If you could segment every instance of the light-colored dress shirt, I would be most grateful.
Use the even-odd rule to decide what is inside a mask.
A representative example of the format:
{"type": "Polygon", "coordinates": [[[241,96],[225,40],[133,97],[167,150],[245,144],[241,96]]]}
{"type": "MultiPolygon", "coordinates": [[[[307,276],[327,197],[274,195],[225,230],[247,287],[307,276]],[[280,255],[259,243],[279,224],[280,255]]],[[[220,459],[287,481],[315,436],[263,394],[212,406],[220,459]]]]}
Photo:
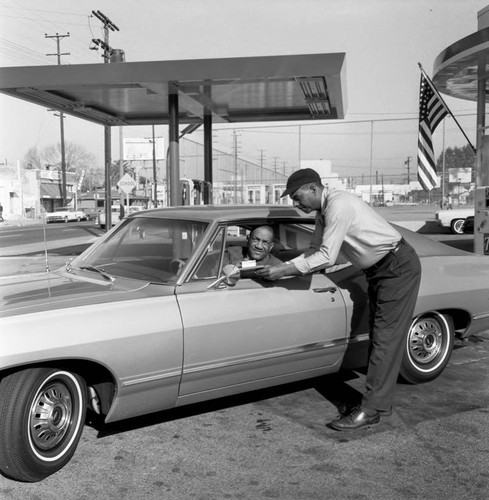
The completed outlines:
{"type": "Polygon", "coordinates": [[[337,264],[348,262],[361,269],[366,269],[375,264],[397,245],[401,238],[400,233],[395,229],[373,209],[356,196],[345,191],[328,191],[324,189],[322,193],[321,210],[316,212],[315,230],[311,244],[312,252],[300,256],[292,260],[298,270],[303,274],[337,264]]]}

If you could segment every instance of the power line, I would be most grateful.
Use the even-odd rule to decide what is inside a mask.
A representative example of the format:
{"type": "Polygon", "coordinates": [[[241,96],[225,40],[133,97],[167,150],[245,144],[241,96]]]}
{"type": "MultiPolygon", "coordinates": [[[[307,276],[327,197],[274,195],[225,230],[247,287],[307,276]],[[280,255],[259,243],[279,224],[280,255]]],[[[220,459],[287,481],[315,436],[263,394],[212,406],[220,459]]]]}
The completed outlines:
{"type": "Polygon", "coordinates": [[[20,58],[22,58],[46,64],[45,56],[46,55],[14,42],[13,41],[0,38],[0,52],[8,56],[10,56],[16,61],[20,58]]]}
{"type": "MultiPolygon", "coordinates": [[[[9,14],[2,14],[2,17],[11,17],[18,20],[16,23],[10,23],[16,25],[16,29],[10,31],[12,40],[22,33],[22,40],[17,43],[17,48],[20,52],[11,50],[9,45],[0,42],[0,52],[13,60],[15,65],[19,65],[19,60],[27,63],[38,62],[42,60],[39,56],[31,56],[24,52],[29,50],[27,46],[39,46],[37,38],[33,39],[39,31],[59,31],[59,24],[78,26],[90,30],[89,22],[73,22],[73,18],[84,18],[89,20],[91,16],[86,14],[61,11],[37,9],[31,9],[27,10],[20,2],[17,7],[8,7],[3,4],[3,10],[8,9],[9,14]],[[28,13],[30,15],[19,15],[28,13]]],[[[75,35],[72,44],[72,53],[76,58],[77,62],[89,62],[91,53],[86,51],[89,41],[94,37],[89,35],[84,39],[83,32],[80,37],[75,35]]],[[[42,64],[47,64],[44,59],[42,64]]],[[[11,27],[6,24],[6,28],[11,27]]]]}

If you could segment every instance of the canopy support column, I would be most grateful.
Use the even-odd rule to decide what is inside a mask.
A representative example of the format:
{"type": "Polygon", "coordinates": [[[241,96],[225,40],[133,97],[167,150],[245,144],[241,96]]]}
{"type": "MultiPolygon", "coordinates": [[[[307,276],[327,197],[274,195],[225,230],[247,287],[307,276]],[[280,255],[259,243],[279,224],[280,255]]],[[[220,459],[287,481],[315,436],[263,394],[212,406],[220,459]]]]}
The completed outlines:
{"type": "Polygon", "coordinates": [[[212,162],[213,158],[212,139],[212,114],[206,110],[204,116],[204,181],[209,182],[210,189],[204,189],[204,204],[212,204],[212,194],[213,172],[213,166],[212,162]]]}
{"type": "Polygon", "coordinates": [[[112,227],[111,206],[112,206],[111,185],[111,178],[110,174],[111,168],[111,130],[110,126],[104,125],[104,138],[105,160],[105,228],[105,232],[109,231],[112,227]]]}
{"type": "Polygon", "coordinates": [[[169,190],[169,206],[176,206],[181,205],[181,196],[179,196],[180,186],[179,152],[179,126],[178,103],[178,93],[169,93],[168,99],[169,111],[169,165],[167,183],[169,190]]]}

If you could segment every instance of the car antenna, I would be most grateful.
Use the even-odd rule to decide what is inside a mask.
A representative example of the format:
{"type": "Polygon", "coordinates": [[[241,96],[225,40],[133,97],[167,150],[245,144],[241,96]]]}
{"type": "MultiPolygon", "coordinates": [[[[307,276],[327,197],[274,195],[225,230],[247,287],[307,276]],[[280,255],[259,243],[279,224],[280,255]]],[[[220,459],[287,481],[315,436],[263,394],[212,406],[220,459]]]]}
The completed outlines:
{"type": "Polygon", "coordinates": [[[49,265],[49,261],[47,245],[46,228],[46,220],[45,211],[43,208],[42,215],[42,224],[43,232],[44,248],[45,262],[47,278],[48,286],[48,293],[49,299],[51,296],[50,283],[50,279],[49,275],[50,271],[49,265]]]}

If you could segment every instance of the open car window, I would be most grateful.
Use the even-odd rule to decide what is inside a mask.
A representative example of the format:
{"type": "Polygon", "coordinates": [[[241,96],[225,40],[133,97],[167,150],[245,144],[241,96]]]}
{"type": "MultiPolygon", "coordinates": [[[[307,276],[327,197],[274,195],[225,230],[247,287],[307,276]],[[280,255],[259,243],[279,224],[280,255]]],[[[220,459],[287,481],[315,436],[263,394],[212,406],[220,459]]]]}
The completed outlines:
{"type": "Polygon", "coordinates": [[[274,244],[270,253],[282,262],[295,258],[309,248],[314,228],[314,223],[308,224],[287,223],[283,222],[279,223],[275,222],[260,221],[260,222],[227,225],[220,228],[219,232],[208,246],[195,271],[190,278],[191,281],[206,279],[215,279],[221,277],[223,268],[226,264],[235,263],[236,258],[247,245],[249,235],[256,227],[267,225],[271,226],[274,232],[274,244]]]}
{"type": "Polygon", "coordinates": [[[144,217],[139,217],[132,219],[128,219],[112,233],[110,237],[101,244],[86,252],[72,262],[73,269],[87,267],[95,267],[113,276],[142,280],[158,283],[174,283],[188,259],[201,240],[207,227],[206,223],[195,221],[176,220],[144,217]]]}

